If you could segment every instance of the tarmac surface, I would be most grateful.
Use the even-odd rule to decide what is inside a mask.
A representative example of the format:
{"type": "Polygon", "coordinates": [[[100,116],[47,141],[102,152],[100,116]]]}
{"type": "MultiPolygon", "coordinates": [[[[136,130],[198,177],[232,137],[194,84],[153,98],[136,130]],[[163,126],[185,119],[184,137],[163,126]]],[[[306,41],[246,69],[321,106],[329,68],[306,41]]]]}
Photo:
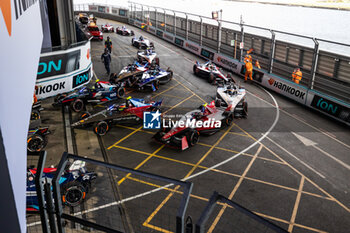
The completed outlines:
{"type": "MultiPolygon", "coordinates": [[[[193,182],[193,189],[186,214],[196,223],[214,191],[219,193],[290,232],[348,232],[350,228],[350,132],[348,127],[275,93],[272,93],[253,83],[243,84],[241,77],[234,76],[248,91],[249,114],[247,119],[235,119],[232,125],[211,136],[201,136],[199,142],[196,146],[184,151],[168,148],[154,142],[151,138],[156,130],[144,130],[141,125],[116,125],[104,137],[97,137],[90,128],[72,130],[76,154],[126,167],[175,179],[193,182]]],[[[157,180],[93,166],[87,165],[99,175],[84,205],[71,210],[71,213],[121,231],[140,232],[175,232],[175,218],[183,192],[181,187],[171,186],[157,192],[146,193],[167,184],[157,180]],[[121,206],[116,202],[127,199],[121,206]]],[[[162,114],[182,114],[212,100],[216,93],[216,87],[193,75],[192,68],[195,61],[203,62],[204,60],[146,32],[130,26],[126,26],[134,30],[137,37],[141,35],[153,41],[162,68],[170,67],[174,73],[173,80],[160,88],[157,92],[127,90],[127,96],[137,97],[152,96],[153,100],[163,99],[162,114]]],[[[238,232],[271,232],[223,203],[218,203],[210,216],[205,228],[206,232],[231,232],[234,228],[238,232]]],[[[52,98],[43,101],[42,125],[48,125],[53,132],[49,137],[47,165],[57,165],[63,151],[68,150],[65,138],[64,120],[65,114],[59,109],[51,107],[52,98]]],[[[118,35],[114,33],[104,33],[104,39],[109,36],[113,43],[111,72],[118,72],[136,57],[137,48],[131,46],[131,37],[118,35]]],[[[100,58],[104,47],[104,42],[93,41],[91,45],[91,53],[95,75],[99,80],[109,80],[100,58]]],[[[122,25],[118,22],[98,19],[97,24],[111,23],[115,27],[122,25]]],[[[88,107],[89,112],[101,110],[104,106],[88,107]]],[[[78,114],[70,112],[71,119],[78,119],[78,114]]]]}

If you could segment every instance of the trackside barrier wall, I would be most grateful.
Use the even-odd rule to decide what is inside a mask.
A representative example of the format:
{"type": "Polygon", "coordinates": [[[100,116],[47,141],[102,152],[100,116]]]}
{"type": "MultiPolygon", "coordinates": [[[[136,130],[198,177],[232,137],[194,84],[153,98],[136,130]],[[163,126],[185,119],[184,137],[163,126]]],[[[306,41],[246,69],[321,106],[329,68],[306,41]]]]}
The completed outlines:
{"type": "Polygon", "coordinates": [[[36,94],[39,99],[55,96],[58,94],[65,93],[82,86],[88,83],[91,79],[93,75],[90,47],[90,40],[75,46],[64,50],[54,51],[55,52],[42,53],[39,61],[36,84],[37,87],[36,94]]]}
{"type": "MultiPolygon", "coordinates": [[[[345,47],[349,49],[350,45],[302,36],[253,26],[224,21],[222,22],[239,26],[242,30],[235,30],[223,27],[219,33],[217,24],[204,23],[202,16],[153,7],[136,3],[131,3],[129,14],[129,23],[159,37],[203,58],[207,59],[239,75],[244,75],[244,68],[243,57],[250,48],[254,49],[252,53],[253,59],[259,59],[262,69],[254,68],[253,77],[254,81],[269,89],[316,110],[350,126],[350,57],[338,54],[320,51],[318,41],[326,42],[345,47]],[[275,32],[311,40],[315,44],[314,48],[299,45],[275,40],[275,32]],[[270,31],[271,38],[265,37],[244,32],[244,26],[270,31]],[[295,67],[302,67],[303,77],[300,86],[291,81],[291,75],[295,67]],[[197,16],[200,22],[188,19],[188,15],[197,16]],[[230,46],[231,40],[235,40],[235,46],[230,46]],[[173,11],[173,15],[166,14],[166,11],[173,11]],[[176,13],[184,15],[187,17],[180,17],[176,13]],[[221,43],[217,42],[221,36],[221,43]],[[243,41],[243,48],[239,45],[243,41]]],[[[105,13],[103,17],[109,18],[109,14],[105,13]]]]}

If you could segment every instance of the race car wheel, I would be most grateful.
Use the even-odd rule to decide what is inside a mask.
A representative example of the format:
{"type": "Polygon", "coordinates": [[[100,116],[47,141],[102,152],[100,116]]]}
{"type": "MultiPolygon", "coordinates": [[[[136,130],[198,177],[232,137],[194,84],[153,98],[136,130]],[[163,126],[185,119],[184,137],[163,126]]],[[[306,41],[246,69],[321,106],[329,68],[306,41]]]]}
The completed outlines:
{"type": "Polygon", "coordinates": [[[196,64],[195,66],[194,64],[193,69],[194,74],[198,75],[196,74],[198,74],[198,69],[196,64]]]}
{"type": "Polygon", "coordinates": [[[190,131],[187,136],[187,140],[190,147],[191,145],[191,147],[198,143],[199,139],[199,132],[196,130],[192,130],[194,131],[190,131]]]}
{"type": "Polygon", "coordinates": [[[109,126],[107,122],[103,121],[98,121],[100,122],[96,122],[94,127],[94,131],[97,135],[101,136],[104,136],[108,131],[109,130],[109,126]]]}
{"type": "Polygon", "coordinates": [[[248,114],[248,102],[244,101],[246,102],[243,102],[243,112],[242,116],[243,118],[247,118],[248,114]]]}
{"type": "Polygon", "coordinates": [[[225,125],[227,126],[231,126],[231,125],[233,121],[233,114],[229,114],[225,120],[225,125]]]}
{"type": "Polygon", "coordinates": [[[150,46],[153,50],[155,48],[154,45],[154,43],[152,42],[150,42],[150,46]]]}
{"type": "Polygon", "coordinates": [[[83,119],[91,116],[91,113],[90,113],[86,111],[87,112],[83,112],[80,117],[80,121],[81,120],[83,119]]]}
{"type": "Polygon", "coordinates": [[[169,68],[168,67],[167,72],[169,72],[168,77],[169,81],[172,80],[173,76],[173,71],[169,68]]]}
{"type": "Polygon", "coordinates": [[[46,145],[46,141],[44,137],[44,136],[36,134],[27,139],[27,150],[30,152],[38,152],[42,150],[46,145]]]}
{"type": "Polygon", "coordinates": [[[222,103],[221,99],[217,99],[215,102],[215,106],[217,107],[221,107],[222,103]]]}
{"type": "Polygon", "coordinates": [[[121,87],[119,87],[116,92],[117,93],[117,97],[120,98],[122,98],[125,94],[125,88],[121,87]]]}
{"type": "Polygon", "coordinates": [[[155,80],[153,81],[153,85],[156,91],[157,90],[159,89],[159,84],[160,86],[159,80],[155,80]]]}
{"type": "Polygon", "coordinates": [[[30,120],[36,120],[40,119],[40,112],[38,110],[34,110],[31,112],[31,116],[30,120]]]}
{"type": "Polygon", "coordinates": [[[63,186],[62,189],[62,200],[63,204],[65,204],[69,206],[74,207],[80,204],[84,200],[86,196],[86,192],[84,186],[81,184],[75,181],[73,182],[72,182],[63,186]]]}
{"type": "Polygon", "coordinates": [[[135,35],[133,31],[131,31],[130,35],[133,36],[135,35]]]}
{"type": "Polygon", "coordinates": [[[215,79],[215,75],[212,73],[209,74],[208,82],[210,83],[214,83],[215,79]]]}
{"type": "Polygon", "coordinates": [[[157,58],[159,57],[155,58],[155,62],[159,67],[160,62],[159,58],[157,58]]]}
{"type": "Polygon", "coordinates": [[[82,111],[84,107],[84,103],[81,99],[78,99],[74,100],[71,104],[71,108],[74,110],[72,111],[78,112],[82,111]]]}

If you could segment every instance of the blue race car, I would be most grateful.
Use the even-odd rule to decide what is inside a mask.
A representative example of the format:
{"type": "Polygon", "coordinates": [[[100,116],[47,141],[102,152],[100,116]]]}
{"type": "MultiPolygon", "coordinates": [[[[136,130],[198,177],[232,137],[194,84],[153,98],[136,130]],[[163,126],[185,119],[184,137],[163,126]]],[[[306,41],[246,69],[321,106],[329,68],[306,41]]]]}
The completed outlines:
{"type": "Polygon", "coordinates": [[[123,97],[125,93],[125,89],[124,88],[123,83],[117,84],[112,84],[108,82],[102,81],[97,81],[92,88],[84,87],[81,88],[68,95],[64,94],[56,96],[53,105],[56,106],[70,104],[71,108],[76,112],[80,112],[84,107],[87,103],[91,103],[96,104],[107,102],[118,99],[123,97]]]}
{"type": "MultiPolygon", "coordinates": [[[[86,194],[91,190],[91,184],[92,180],[97,179],[97,173],[87,171],[85,166],[85,162],[76,159],[64,173],[59,181],[61,189],[62,203],[65,205],[73,207],[78,205],[83,202],[86,198],[86,194]]],[[[36,190],[35,183],[35,177],[37,170],[33,168],[27,170],[26,202],[26,211],[35,211],[39,210],[36,190]]],[[[51,182],[57,170],[56,168],[44,168],[43,173],[43,178],[47,179],[47,182],[51,182]]]]}

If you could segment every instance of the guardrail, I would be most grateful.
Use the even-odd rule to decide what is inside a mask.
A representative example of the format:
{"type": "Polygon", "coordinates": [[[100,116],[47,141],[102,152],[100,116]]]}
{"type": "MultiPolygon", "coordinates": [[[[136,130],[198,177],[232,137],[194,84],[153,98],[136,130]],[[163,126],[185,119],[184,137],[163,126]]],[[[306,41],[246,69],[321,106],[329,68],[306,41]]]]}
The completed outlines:
{"type": "MultiPolygon", "coordinates": [[[[350,57],[344,55],[321,50],[320,43],[330,43],[350,50],[350,45],[316,38],[249,25],[221,20],[216,21],[204,16],[192,14],[130,2],[128,17],[129,23],[174,44],[202,57],[211,60],[217,64],[239,75],[244,75],[243,58],[250,49],[254,61],[259,60],[262,69],[254,68],[253,77],[255,81],[266,87],[336,119],[350,126],[350,57]],[[276,34],[286,35],[309,41],[314,46],[308,46],[277,40],[276,34]],[[295,67],[300,67],[303,73],[303,78],[300,84],[293,83],[291,75],[295,67]],[[268,32],[270,37],[245,32],[249,29],[253,29],[268,32]],[[235,40],[232,47],[231,40],[235,40]]],[[[110,18],[115,14],[105,11],[100,17],[110,18]]]]}

